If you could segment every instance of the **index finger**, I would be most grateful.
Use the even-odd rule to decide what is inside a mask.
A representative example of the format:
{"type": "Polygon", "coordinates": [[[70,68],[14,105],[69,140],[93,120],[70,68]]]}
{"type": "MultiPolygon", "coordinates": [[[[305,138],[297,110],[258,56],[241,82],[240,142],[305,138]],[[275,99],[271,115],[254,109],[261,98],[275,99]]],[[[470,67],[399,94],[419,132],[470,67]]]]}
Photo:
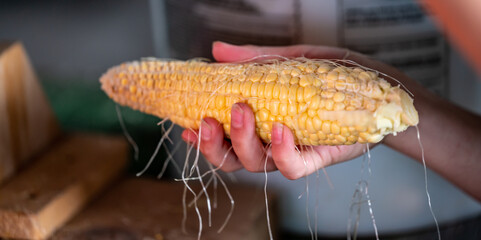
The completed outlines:
{"type": "MultiPolygon", "coordinates": [[[[232,62],[245,61],[261,55],[277,55],[287,57],[301,57],[312,58],[335,59],[343,59],[347,57],[353,60],[349,50],[342,48],[323,46],[305,45],[279,46],[259,46],[249,45],[239,46],[217,41],[213,43],[213,47],[212,52],[215,59],[219,62],[232,62]]],[[[355,53],[356,56],[359,53],[355,53]]]]}

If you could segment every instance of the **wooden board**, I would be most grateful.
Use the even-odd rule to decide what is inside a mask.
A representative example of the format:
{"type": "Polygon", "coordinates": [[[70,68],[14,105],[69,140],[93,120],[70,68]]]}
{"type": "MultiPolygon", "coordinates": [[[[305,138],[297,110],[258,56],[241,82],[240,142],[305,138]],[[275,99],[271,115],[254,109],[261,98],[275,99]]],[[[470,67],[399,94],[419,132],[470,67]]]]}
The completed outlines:
{"type": "Polygon", "coordinates": [[[111,137],[99,135],[76,134],[67,137],[49,150],[46,154],[37,159],[28,167],[3,185],[0,189],[0,237],[9,238],[34,239],[42,239],[47,237],[56,229],[68,220],[99,192],[104,189],[116,178],[122,173],[127,161],[127,145],[123,137],[111,137]]]}
{"type": "MultiPolygon", "coordinates": [[[[167,182],[156,180],[133,178],[125,180],[92,204],[56,233],[52,238],[56,240],[63,239],[101,239],[105,240],[114,239],[144,239],[161,240],[184,239],[197,239],[198,225],[198,220],[193,208],[189,208],[186,227],[188,234],[184,234],[182,230],[182,223],[183,209],[182,204],[183,182],[167,182]]],[[[231,219],[226,227],[220,234],[216,232],[224,221],[230,208],[230,202],[219,184],[217,203],[217,208],[213,209],[212,220],[212,227],[208,227],[207,220],[207,214],[205,198],[200,199],[199,204],[204,222],[204,228],[201,239],[227,239],[231,240],[244,239],[269,239],[268,234],[263,190],[245,187],[229,186],[235,201],[235,207],[231,219]]],[[[214,199],[212,191],[210,197],[214,199]]]]}
{"type": "Polygon", "coordinates": [[[0,42],[0,155],[0,182],[13,174],[19,166],[50,144],[55,138],[59,136],[59,127],[40,85],[36,77],[33,69],[22,45],[17,42],[0,42]]]}

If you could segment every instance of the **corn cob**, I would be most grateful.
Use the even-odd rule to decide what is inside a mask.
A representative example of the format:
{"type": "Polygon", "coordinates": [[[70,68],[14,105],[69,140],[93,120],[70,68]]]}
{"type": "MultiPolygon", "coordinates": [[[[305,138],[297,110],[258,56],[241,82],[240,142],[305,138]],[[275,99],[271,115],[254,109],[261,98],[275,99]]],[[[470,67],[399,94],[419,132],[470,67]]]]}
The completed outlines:
{"type": "Polygon", "coordinates": [[[418,114],[414,107],[412,98],[398,86],[393,87],[376,73],[359,67],[347,67],[331,61],[300,58],[283,61],[274,61],[267,63],[252,63],[232,64],[210,63],[199,61],[163,61],[154,59],[125,63],[110,69],[100,78],[102,88],[115,102],[149,114],[168,119],[185,128],[198,129],[202,118],[213,117],[221,123],[228,137],[230,132],[231,108],[234,103],[241,102],[248,104],[254,112],[256,121],[256,131],[264,142],[270,143],[272,122],[279,122],[287,126],[293,131],[296,143],[302,145],[345,145],[357,143],[378,142],[387,134],[404,131],[407,127],[418,124],[418,114]]]}

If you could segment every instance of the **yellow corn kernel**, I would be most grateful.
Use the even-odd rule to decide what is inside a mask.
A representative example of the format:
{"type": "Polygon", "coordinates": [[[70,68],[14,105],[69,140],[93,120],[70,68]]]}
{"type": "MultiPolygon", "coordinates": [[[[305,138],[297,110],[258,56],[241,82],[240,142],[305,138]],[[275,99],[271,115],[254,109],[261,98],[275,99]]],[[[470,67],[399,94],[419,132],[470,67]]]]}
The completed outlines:
{"type": "Polygon", "coordinates": [[[213,117],[219,120],[228,137],[230,132],[230,113],[232,105],[237,102],[248,103],[254,112],[257,132],[265,143],[270,142],[272,123],[276,121],[288,126],[293,132],[297,144],[324,145],[350,144],[380,141],[384,135],[399,132],[418,123],[418,116],[411,97],[398,87],[393,87],[377,73],[358,67],[353,68],[338,65],[326,60],[311,60],[303,58],[270,63],[253,63],[231,64],[208,63],[197,61],[147,61],[126,63],[112,68],[101,77],[102,89],[116,102],[146,113],[169,119],[173,122],[187,128],[198,128],[202,117],[213,117]]]}

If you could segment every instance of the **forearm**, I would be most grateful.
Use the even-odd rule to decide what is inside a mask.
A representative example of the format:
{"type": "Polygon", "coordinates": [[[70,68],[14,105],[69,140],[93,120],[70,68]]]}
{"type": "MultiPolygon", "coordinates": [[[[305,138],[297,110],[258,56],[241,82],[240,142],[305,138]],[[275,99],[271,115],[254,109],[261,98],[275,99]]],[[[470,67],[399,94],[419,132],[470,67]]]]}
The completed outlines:
{"type": "MultiPolygon", "coordinates": [[[[435,96],[426,90],[409,83],[407,84],[414,88],[414,101],[420,117],[419,128],[421,140],[425,151],[425,159],[427,166],[440,174],[481,202],[481,117],[471,113],[445,100],[435,96]]],[[[416,128],[412,127],[406,131],[395,136],[388,136],[385,140],[386,145],[407,155],[421,161],[421,151],[417,139],[417,133],[416,128]]]]}

